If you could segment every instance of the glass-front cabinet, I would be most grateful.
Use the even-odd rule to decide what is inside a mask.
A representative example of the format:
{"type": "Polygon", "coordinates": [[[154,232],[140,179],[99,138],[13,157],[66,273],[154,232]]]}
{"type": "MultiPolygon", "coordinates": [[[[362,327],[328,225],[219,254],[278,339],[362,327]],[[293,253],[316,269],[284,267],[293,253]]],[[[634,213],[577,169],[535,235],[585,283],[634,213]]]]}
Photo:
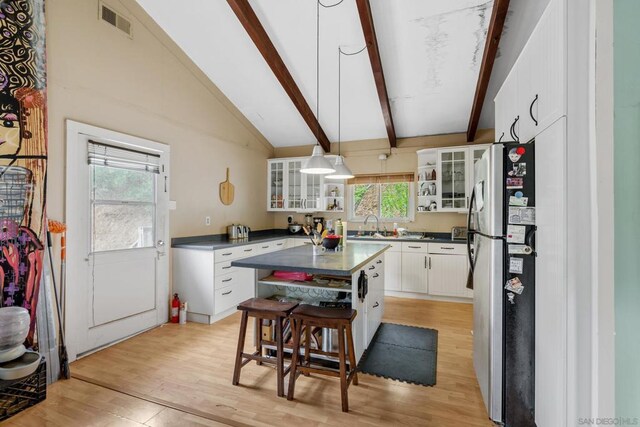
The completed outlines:
{"type": "Polygon", "coordinates": [[[321,205],[321,198],[323,175],[302,174],[306,184],[305,187],[305,192],[303,202],[303,210],[316,211],[323,210],[323,207],[321,205]]]}
{"type": "Polygon", "coordinates": [[[286,158],[281,159],[270,159],[268,162],[268,190],[267,211],[284,211],[307,212],[323,211],[323,188],[324,180],[322,175],[301,174],[301,169],[305,158],[286,158]]]}
{"type": "Polygon", "coordinates": [[[466,212],[474,184],[474,167],[477,161],[481,159],[490,144],[461,146],[437,149],[437,148],[417,150],[418,161],[417,174],[417,212],[466,212]]]}
{"type": "Polygon", "coordinates": [[[463,148],[443,149],[438,150],[438,168],[440,172],[438,176],[440,191],[440,206],[439,211],[459,212],[463,212],[467,210],[468,196],[467,156],[468,152],[468,147],[463,148]]]}
{"type": "Polygon", "coordinates": [[[302,160],[291,160],[287,162],[288,189],[287,200],[287,210],[303,210],[303,179],[304,175],[300,172],[302,165],[302,160]]]}
{"type": "Polygon", "coordinates": [[[270,160],[268,163],[268,190],[267,211],[285,211],[285,199],[284,195],[285,191],[285,173],[286,161],[282,160],[270,160]]]}

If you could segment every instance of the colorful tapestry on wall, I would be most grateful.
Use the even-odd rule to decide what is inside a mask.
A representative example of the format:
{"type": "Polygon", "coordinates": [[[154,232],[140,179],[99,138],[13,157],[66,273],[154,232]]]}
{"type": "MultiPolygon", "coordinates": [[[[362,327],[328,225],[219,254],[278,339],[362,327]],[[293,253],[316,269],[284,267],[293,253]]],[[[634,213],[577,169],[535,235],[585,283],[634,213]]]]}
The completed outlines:
{"type": "Polygon", "coordinates": [[[31,313],[31,326],[27,341],[28,346],[33,344],[37,301],[43,265],[44,247],[46,240],[46,181],[47,131],[44,0],[0,0],[0,307],[11,306],[25,307],[31,313]]]}

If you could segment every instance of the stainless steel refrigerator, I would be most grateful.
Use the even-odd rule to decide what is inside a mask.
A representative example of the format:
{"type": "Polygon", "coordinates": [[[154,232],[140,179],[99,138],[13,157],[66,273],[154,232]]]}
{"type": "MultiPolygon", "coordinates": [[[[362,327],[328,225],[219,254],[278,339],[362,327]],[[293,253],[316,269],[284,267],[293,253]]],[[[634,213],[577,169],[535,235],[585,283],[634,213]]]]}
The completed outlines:
{"type": "Polygon", "coordinates": [[[474,367],[489,417],[494,421],[509,426],[534,426],[534,395],[535,291],[535,229],[534,144],[505,143],[492,145],[475,164],[474,186],[470,200],[468,219],[468,246],[472,277],[471,283],[474,291],[474,315],[473,338],[474,367]]]}

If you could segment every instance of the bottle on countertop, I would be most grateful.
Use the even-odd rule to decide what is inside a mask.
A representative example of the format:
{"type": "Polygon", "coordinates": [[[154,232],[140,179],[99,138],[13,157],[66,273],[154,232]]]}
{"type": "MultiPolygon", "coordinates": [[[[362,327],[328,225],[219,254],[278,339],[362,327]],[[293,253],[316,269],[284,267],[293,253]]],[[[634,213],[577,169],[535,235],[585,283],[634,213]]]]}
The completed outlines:
{"type": "Polygon", "coordinates": [[[394,237],[398,237],[398,225],[397,223],[393,223],[393,235],[394,237]]]}
{"type": "MultiPolygon", "coordinates": [[[[335,222],[335,234],[338,235],[342,236],[343,232],[343,227],[342,222],[340,218],[338,218],[335,222]]],[[[339,244],[339,246],[342,246],[343,242],[343,238],[341,237],[339,244]]]]}

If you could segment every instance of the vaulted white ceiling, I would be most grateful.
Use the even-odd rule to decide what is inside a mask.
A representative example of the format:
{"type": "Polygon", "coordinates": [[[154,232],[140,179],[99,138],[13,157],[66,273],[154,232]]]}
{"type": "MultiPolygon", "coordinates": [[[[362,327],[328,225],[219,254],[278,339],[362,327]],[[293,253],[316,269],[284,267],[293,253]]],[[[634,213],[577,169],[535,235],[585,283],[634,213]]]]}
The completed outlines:
{"type": "MultiPolygon", "coordinates": [[[[397,137],[405,137],[466,131],[493,3],[488,0],[370,0],[397,137]]],[[[222,0],[190,0],[187,6],[173,0],[136,0],[146,11],[275,147],[314,144],[315,138],[227,3],[222,0]]],[[[251,5],[311,108],[316,112],[316,0],[250,0],[251,5]]],[[[365,45],[355,0],[344,0],[342,4],[331,8],[320,8],[319,122],[332,143],[338,140],[338,47],[353,53],[365,45]]],[[[387,137],[367,51],[358,55],[342,57],[341,136],[342,141],[387,137]]],[[[323,4],[334,4],[339,0],[324,0],[323,4]]]]}

